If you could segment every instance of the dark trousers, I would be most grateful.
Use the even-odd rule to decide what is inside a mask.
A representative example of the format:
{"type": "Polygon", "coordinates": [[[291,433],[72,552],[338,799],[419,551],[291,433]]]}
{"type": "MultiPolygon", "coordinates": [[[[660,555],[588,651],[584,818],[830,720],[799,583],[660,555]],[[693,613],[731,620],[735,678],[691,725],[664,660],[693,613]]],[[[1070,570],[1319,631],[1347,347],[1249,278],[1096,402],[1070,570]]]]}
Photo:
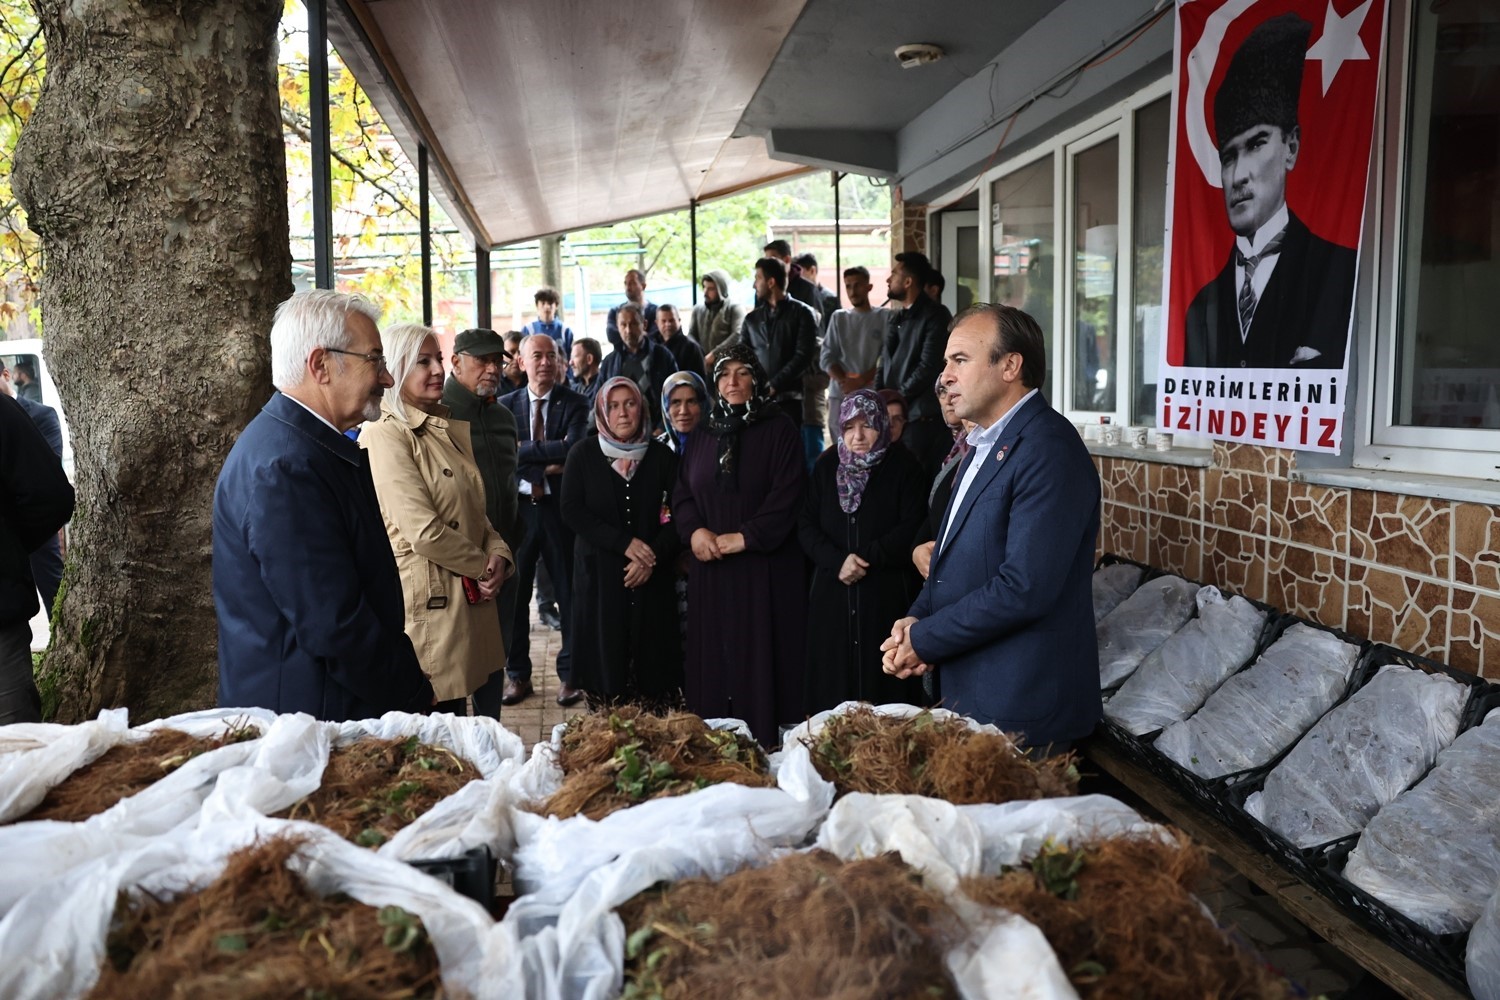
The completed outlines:
{"type": "Polygon", "coordinates": [[[30,648],[31,634],[29,623],[24,622],[0,629],[0,725],[41,721],[41,702],[33,677],[33,668],[30,648]]]}
{"type": "Polygon", "coordinates": [[[29,558],[32,574],[37,586],[43,605],[42,610],[50,619],[63,570],[63,561],[61,556],[59,538],[55,533],[40,547],[32,553],[29,558]]]}
{"type": "MultiPolygon", "coordinates": [[[[503,687],[507,676],[505,668],[508,663],[516,626],[516,612],[519,588],[517,571],[503,584],[495,602],[502,632],[503,649],[495,669],[490,675],[489,679],[473,693],[474,710],[476,714],[499,719],[502,708],[503,687]]],[[[526,603],[520,602],[524,609],[526,603]]]]}
{"type": "MultiPolygon", "coordinates": [[[[556,495],[547,497],[540,503],[533,503],[529,497],[522,496],[520,506],[520,518],[525,527],[525,539],[516,555],[518,595],[530,595],[533,585],[538,561],[543,560],[552,579],[562,621],[561,646],[556,665],[558,678],[565,684],[571,681],[571,575],[573,552],[573,537],[562,521],[556,495]]],[[[532,671],[529,636],[529,601],[523,598],[516,601],[507,666],[507,674],[517,681],[530,679],[532,671]]]]}

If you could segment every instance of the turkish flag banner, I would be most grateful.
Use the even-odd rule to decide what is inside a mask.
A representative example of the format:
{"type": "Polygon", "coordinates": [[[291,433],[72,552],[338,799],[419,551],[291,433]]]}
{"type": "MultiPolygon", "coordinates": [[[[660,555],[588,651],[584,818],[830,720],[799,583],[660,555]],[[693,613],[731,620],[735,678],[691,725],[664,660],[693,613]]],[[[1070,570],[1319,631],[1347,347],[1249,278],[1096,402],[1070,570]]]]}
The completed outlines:
{"type": "Polygon", "coordinates": [[[1358,254],[1362,238],[1386,17],[1386,0],[1177,0],[1175,67],[1163,299],[1169,315],[1159,380],[1159,429],[1298,450],[1339,452],[1347,390],[1358,254]]]}

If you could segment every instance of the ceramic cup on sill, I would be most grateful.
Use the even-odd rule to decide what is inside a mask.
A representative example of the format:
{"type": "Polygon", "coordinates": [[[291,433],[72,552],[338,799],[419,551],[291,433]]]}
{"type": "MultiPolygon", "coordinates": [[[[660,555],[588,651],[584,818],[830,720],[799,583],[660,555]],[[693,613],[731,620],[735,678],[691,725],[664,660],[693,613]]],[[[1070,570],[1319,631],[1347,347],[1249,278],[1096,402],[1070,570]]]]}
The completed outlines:
{"type": "Polygon", "coordinates": [[[1122,428],[1118,425],[1110,424],[1108,425],[1103,425],[1101,429],[1102,434],[1101,443],[1106,446],[1119,446],[1121,442],[1121,436],[1122,428]]]}
{"type": "Polygon", "coordinates": [[[1162,432],[1158,431],[1156,435],[1155,446],[1156,450],[1160,452],[1172,451],[1173,446],[1173,435],[1168,432],[1162,432]]]}
{"type": "Polygon", "coordinates": [[[1145,426],[1133,426],[1128,429],[1127,437],[1130,447],[1137,449],[1143,449],[1146,447],[1148,430],[1145,426]]]}

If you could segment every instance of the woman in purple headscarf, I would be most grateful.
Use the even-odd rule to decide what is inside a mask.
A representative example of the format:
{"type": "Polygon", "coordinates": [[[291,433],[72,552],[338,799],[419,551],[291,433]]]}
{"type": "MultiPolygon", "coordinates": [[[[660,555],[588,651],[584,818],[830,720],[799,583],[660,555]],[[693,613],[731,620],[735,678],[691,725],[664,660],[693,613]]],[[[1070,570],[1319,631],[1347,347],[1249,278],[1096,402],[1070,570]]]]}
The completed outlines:
{"type": "Polygon", "coordinates": [[[676,632],[675,563],[680,544],[672,518],[670,500],[677,478],[677,456],[662,443],[649,438],[649,412],[639,387],[630,378],[616,377],[603,384],[593,399],[597,436],[586,439],[569,451],[562,482],[560,516],[575,536],[573,576],[573,684],[584,691],[593,705],[630,701],[654,708],[677,707],[682,683],[682,651],[676,632]]]}
{"type": "Polygon", "coordinates": [[[911,541],[926,512],[926,482],[919,462],[908,450],[891,444],[888,408],[875,392],[862,388],[843,398],[839,413],[840,438],[815,464],[799,524],[800,541],[814,565],[810,596],[807,666],[807,711],[812,714],[850,699],[923,704],[921,679],[898,680],[882,671],[880,644],[889,634],[889,622],[905,616],[921,584],[910,561],[911,541]]]}

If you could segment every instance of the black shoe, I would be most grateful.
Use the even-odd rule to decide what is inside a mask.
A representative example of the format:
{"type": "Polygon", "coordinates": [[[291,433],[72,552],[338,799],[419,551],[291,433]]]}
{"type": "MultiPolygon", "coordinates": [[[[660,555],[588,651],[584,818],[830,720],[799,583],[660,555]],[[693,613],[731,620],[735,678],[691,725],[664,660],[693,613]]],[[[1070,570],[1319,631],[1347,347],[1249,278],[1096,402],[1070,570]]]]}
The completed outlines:
{"type": "Polygon", "coordinates": [[[558,704],[565,707],[574,705],[584,697],[585,692],[564,682],[559,688],[556,698],[558,704]]]}
{"type": "Polygon", "coordinates": [[[516,680],[508,677],[504,685],[501,701],[502,705],[509,706],[517,704],[530,697],[533,693],[533,686],[530,680],[516,680]]]}
{"type": "Polygon", "coordinates": [[[558,608],[555,604],[538,605],[538,616],[541,622],[553,631],[561,631],[562,622],[558,608]]]}

